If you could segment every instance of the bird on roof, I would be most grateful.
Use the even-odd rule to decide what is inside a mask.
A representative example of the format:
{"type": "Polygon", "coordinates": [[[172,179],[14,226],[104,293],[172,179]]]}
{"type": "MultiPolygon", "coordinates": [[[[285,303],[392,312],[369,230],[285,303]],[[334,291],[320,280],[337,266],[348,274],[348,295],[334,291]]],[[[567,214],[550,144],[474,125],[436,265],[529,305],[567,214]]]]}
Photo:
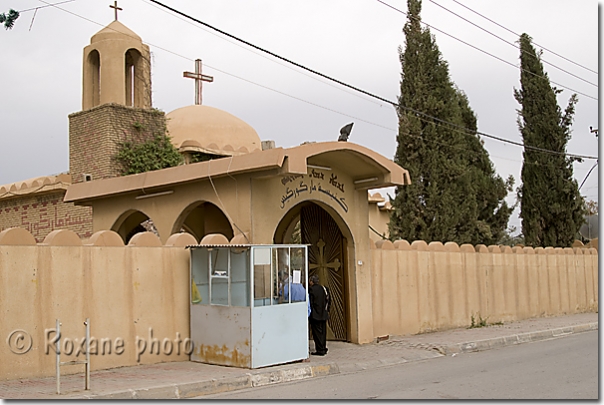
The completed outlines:
{"type": "Polygon", "coordinates": [[[354,123],[349,123],[340,129],[340,135],[338,139],[338,141],[347,141],[351,131],[354,123]]]}

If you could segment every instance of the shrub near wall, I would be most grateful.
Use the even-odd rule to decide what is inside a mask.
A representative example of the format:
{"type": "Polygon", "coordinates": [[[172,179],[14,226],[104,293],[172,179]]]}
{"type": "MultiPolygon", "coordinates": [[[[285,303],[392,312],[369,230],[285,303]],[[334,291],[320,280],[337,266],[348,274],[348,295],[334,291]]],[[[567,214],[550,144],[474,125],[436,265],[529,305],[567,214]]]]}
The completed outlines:
{"type": "MultiPolygon", "coordinates": [[[[84,245],[73,231],[64,230],[54,231],[40,244],[36,244],[32,235],[24,229],[12,228],[0,233],[0,344],[0,380],[52,376],[55,372],[55,353],[51,343],[49,354],[45,354],[46,329],[55,329],[55,319],[61,319],[63,337],[70,339],[75,345],[71,356],[62,355],[61,361],[75,360],[78,346],[85,334],[84,319],[90,318],[91,334],[98,342],[97,355],[91,355],[92,370],[151,363],[188,360],[188,355],[176,353],[175,341],[178,335],[181,341],[189,337],[189,252],[183,246],[197,243],[189,234],[173,235],[163,247],[155,235],[148,233],[137,234],[126,247],[117,233],[109,231],[96,232],[84,245]],[[23,354],[14,354],[5,340],[16,330],[25,331],[32,338],[32,348],[23,354]],[[143,339],[148,345],[144,353],[137,357],[137,339],[141,347],[143,339]],[[152,339],[157,339],[153,355],[149,352],[152,339]],[[171,341],[172,354],[165,354],[170,344],[163,344],[165,339],[171,341]]],[[[61,371],[66,374],[84,371],[82,366],[63,366],[61,371]]],[[[52,340],[55,335],[51,333],[48,337],[52,340]]],[[[77,359],[85,359],[83,353],[77,359]]]]}
{"type": "Polygon", "coordinates": [[[507,322],[534,317],[550,316],[584,312],[594,312],[598,310],[598,258],[596,249],[568,248],[535,248],[459,245],[452,242],[446,243],[415,241],[411,244],[400,240],[395,242],[383,241],[377,242],[372,251],[372,287],[374,332],[375,336],[414,334],[445,329],[470,326],[472,320],[486,319],[488,323],[507,322]]]}

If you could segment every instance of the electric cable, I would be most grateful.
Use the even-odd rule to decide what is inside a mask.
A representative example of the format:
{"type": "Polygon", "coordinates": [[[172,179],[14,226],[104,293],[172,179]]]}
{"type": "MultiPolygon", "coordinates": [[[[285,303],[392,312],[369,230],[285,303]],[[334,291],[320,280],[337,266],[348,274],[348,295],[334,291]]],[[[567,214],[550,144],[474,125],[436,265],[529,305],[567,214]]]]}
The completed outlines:
{"type": "Polygon", "coordinates": [[[597,166],[598,162],[597,160],[595,163],[589,171],[583,180],[580,186],[579,187],[579,191],[583,185],[592,172],[595,167],[597,166]]]}
{"type": "Polygon", "coordinates": [[[387,239],[384,234],[379,233],[377,230],[370,225],[368,225],[369,229],[379,236],[380,236],[382,240],[387,240],[387,239]]]}
{"type": "Polygon", "coordinates": [[[207,176],[215,194],[219,201],[223,211],[228,220],[237,228],[240,232],[244,236],[248,243],[251,243],[246,235],[239,227],[230,216],[217,191],[211,176],[210,173],[210,162],[213,160],[211,159],[207,161],[208,165],[208,167],[207,176]]]}
{"type": "MultiPolygon", "coordinates": [[[[436,2],[433,0],[429,0],[430,2],[463,20],[487,33],[504,42],[525,53],[520,47],[509,41],[478,25],[471,21],[436,2]]],[[[567,74],[585,82],[595,87],[598,87],[598,85],[587,80],[570,72],[551,63],[541,58],[540,61],[553,67],[567,74]]]]}
{"type": "MultiPolygon", "coordinates": [[[[451,0],[463,7],[485,19],[490,22],[511,33],[517,37],[521,35],[511,30],[491,19],[474,10],[471,8],[456,0],[451,0]]],[[[555,55],[569,62],[574,64],[595,74],[598,74],[598,72],[591,69],[578,63],[559,54],[544,47],[544,46],[540,45],[535,42],[533,42],[534,45],[547,51],[554,55],[555,55]]]]}
{"type": "Polygon", "coordinates": [[[213,32],[178,15],[174,15],[163,8],[151,3],[150,0],[141,0],[153,7],[192,26],[216,37],[220,39],[272,62],[312,79],[338,90],[362,99],[377,105],[382,106],[384,104],[360,95],[355,92],[349,91],[345,88],[340,87],[333,84],[328,81],[323,80],[313,75],[308,74],[305,72],[294,68],[278,60],[276,60],[254,50],[239,44],[213,32]]]}
{"type": "MultiPolygon", "coordinates": [[[[473,45],[454,36],[446,32],[424,22],[420,20],[420,24],[421,23],[432,29],[450,37],[472,48],[477,50],[502,62],[515,68],[519,68],[518,66],[508,61],[473,45]]],[[[550,80],[550,84],[551,83],[571,91],[597,101],[598,99],[582,92],[573,89],[569,87],[550,80]]],[[[401,10],[381,0],[375,0],[380,3],[398,12],[408,16],[408,14],[401,10]]],[[[540,76],[536,74],[525,69],[519,69],[538,78],[546,79],[548,76],[540,76]]]]}
{"type": "MultiPolygon", "coordinates": [[[[267,50],[219,29],[207,23],[201,21],[187,14],[162,3],[157,0],[149,0],[173,12],[216,31],[220,33],[243,43],[251,47],[266,53],[300,68],[344,86],[397,107],[404,109],[429,118],[439,122],[463,129],[468,133],[469,130],[456,124],[448,122],[402,105],[361,89],[312,69],[267,50]]],[[[527,149],[536,150],[549,153],[563,155],[580,159],[597,159],[597,157],[582,155],[570,154],[527,145],[491,135],[482,132],[476,131],[476,134],[508,143],[523,147],[527,149]]],[[[404,14],[407,14],[379,0],[376,0],[404,14]]]]}
{"type": "Polygon", "coordinates": [[[62,4],[77,1],[75,0],[66,0],[60,2],[49,4],[51,3],[47,3],[47,5],[28,9],[20,11],[19,12],[20,14],[26,12],[39,9],[48,7],[52,6],[56,6],[62,4]]]}
{"type": "MultiPolygon", "coordinates": [[[[168,9],[193,21],[198,23],[245,44],[291,64],[344,86],[397,107],[413,112],[417,116],[421,115],[435,121],[434,124],[442,123],[454,128],[470,135],[478,135],[493,139],[525,148],[531,150],[539,151],[552,154],[562,155],[577,159],[593,159],[597,160],[598,158],[593,156],[573,154],[545,149],[528,145],[485,133],[480,131],[473,131],[461,126],[438,118],[414,109],[399,104],[336,79],[285,58],[223,31],[162,3],[156,0],[150,0],[150,1],[168,9]]],[[[304,101],[298,98],[258,84],[231,74],[229,75],[288,96],[294,98],[304,101]]],[[[84,17],[59,7],[55,7],[71,14],[84,19],[98,25],[103,25],[84,17]]],[[[188,60],[192,59],[153,44],[154,47],[184,58],[188,60]]],[[[370,123],[388,129],[393,130],[375,123],[370,123]]],[[[348,115],[334,110],[327,109],[344,115],[348,115]]],[[[43,0],[39,0],[47,4],[53,5],[43,0]]],[[[229,73],[213,68],[223,73],[227,74],[229,73]]],[[[310,104],[319,105],[305,101],[310,104]]],[[[370,122],[360,119],[361,121],[370,122]]]]}
{"type": "MultiPolygon", "coordinates": [[[[262,85],[253,81],[243,78],[207,64],[204,64],[204,66],[240,80],[277,93],[320,108],[363,122],[379,127],[392,131],[397,131],[395,129],[345,113],[323,106],[301,98],[280,91],[267,86],[262,85]]],[[[186,60],[194,62],[194,59],[183,55],[147,41],[143,42],[155,48],[159,49],[171,54],[182,58],[186,60]]],[[[85,17],[60,7],[55,7],[58,9],[97,25],[103,27],[103,24],[97,22],[85,17]]],[[[38,0],[49,5],[52,6],[54,5],[43,0],[38,0]]],[[[124,35],[128,35],[127,33],[119,32],[124,35]]],[[[390,104],[392,103],[385,100],[386,103],[390,104]]],[[[136,37],[130,35],[134,40],[136,37]]],[[[116,32],[120,31],[114,30],[116,32]]]]}

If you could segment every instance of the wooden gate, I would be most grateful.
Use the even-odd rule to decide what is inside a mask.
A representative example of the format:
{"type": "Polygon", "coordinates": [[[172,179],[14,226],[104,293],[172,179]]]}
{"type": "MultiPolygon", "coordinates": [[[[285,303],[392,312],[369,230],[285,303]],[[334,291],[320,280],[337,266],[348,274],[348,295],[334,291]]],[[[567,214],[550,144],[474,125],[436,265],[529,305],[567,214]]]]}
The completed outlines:
{"type": "Polygon", "coordinates": [[[323,209],[317,205],[313,204],[302,207],[300,214],[301,234],[302,243],[310,245],[308,250],[309,266],[309,276],[316,274],[319,278],[320,284],[328,287],[332,297],[332,303],[328,325],[328,339],[348,341],[347,330],[347,322],[346,305],[347,301],[345,283],[346,283],[345,240],[338,226],[332,217],[323,209]]]}

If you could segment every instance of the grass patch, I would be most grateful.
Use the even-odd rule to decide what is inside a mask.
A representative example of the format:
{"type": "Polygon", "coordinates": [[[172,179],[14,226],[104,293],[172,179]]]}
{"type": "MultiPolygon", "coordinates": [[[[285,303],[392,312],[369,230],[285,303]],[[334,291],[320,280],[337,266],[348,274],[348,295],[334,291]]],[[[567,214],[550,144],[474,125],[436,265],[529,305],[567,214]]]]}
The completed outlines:
{"type": "Polygon", "coordinates": [[[482,318],[479,313],[478,315],[477,313],[477,319],[473,314],[471,317],[471,324],[468,328],[468,329],[477,328],[499,325],[503,325],[503,322],[488,323],[487,321],[488,317],[486,318],[482,318]]]}

